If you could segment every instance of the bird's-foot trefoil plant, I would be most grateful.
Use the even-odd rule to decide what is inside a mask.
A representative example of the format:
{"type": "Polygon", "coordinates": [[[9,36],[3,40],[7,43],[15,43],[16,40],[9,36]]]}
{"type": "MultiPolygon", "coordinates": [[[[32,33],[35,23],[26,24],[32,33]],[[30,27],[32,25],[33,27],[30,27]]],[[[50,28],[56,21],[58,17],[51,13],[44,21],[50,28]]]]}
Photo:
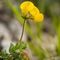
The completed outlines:
{"type": "MultiPolygon", "coordinates": [[[[22,15],[21,19],[22,17],[21,21],[23,18],[24,22],[23,23],[22,32],[19,42],[18,41],[15,45],[11,43],[9,49],[9,53],[6,52],[6,50],[2,50],[0,54],[0,60],[29,60],[29,58],[26,51],[25,50],[27,46],[24,42],[23,44],[22,41],[24,30],[25,22],[30,19],[31,20],[32,20],[36,22],[41,22],[44,18],[43,14],[41,13],[40,12],[38,8],[31,2],[30,1],[27,1],[23,2],[21,5],[20,3],[20,8],[22,13],[21,17],[22,15]]],[[[18,10],[14,10],[14,12],[17,16],[18,17],[19,16],[18,13],[15,12],[18,10]]],[[[10,3],[8,3],[10,6],[13,11],[13,8],[10,3]]],[[[8,0],[6,1],[10,2],[8,0]]]]}

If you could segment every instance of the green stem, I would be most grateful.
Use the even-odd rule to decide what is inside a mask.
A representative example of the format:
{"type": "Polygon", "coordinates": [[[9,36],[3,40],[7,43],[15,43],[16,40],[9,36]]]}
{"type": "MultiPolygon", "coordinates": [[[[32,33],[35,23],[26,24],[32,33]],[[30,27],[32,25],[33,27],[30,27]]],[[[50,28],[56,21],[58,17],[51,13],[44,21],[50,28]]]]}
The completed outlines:
{"type": "Polygon", "coordinates": [[[22,33],[20,38],[20,42],[21,42],[23,37],[24,31],[25,21],[26,21],[25,19],[23,25],[22,29],[22,33]]]}

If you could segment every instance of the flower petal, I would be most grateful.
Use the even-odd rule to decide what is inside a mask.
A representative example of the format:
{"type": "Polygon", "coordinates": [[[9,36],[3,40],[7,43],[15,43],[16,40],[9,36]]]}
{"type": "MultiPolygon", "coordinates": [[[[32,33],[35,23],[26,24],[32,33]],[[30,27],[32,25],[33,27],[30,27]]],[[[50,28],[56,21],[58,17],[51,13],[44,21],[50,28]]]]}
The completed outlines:
{"type": "Polygon", "coordinates": [[[20,5],[20,7],[24,16],[27,14],[28,14],[28,11],[29,13],[32,9],[33,11],[34,5],[33,3],[29,1],[26,1],[24,2],[20,5]]]}
{"type": "Polygon", "coordinates": [[[39,9],[35,6],[34,5],[34,9],[31,11],[30,12],[32,16],[34,16],[39,13],[39,9]]]}
{"type": "Polygon", "coordinates": [[[21,9],[26,8],[28,9],[26,10],[32,10],[34,6],[34,4],[33,3],[29,1],[24,1],[26,2],[23,2],[20,6],[21,9]]]}
{"type": "Polygon", "coordinates": [[[28,12],[26,8],[24,9],[22,9],[23,16],[27,16],[26,15],[28,12]]]}
{"type": "Polygon", "coordinates": [[[41,22],[44,18],[43,14],[39,13],[41,14],[36,14],[34,17],[34,21],[37,22],[41,22]]]}
{"type": "Polygon", "coordinates": [[[22,9],[28,5],[29,3],[29,1],[26,1],[24,2],[20,5],[21,10],[22,9]]]}

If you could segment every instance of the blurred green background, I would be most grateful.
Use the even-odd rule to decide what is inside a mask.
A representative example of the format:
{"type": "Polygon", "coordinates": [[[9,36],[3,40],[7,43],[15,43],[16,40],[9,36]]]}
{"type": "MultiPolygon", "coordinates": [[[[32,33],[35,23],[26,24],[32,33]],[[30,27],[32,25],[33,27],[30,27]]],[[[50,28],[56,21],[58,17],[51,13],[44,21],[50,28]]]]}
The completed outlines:
{"type": "MultiPolygon", "coordinates": [[[[33,57],[31,58],[30,56],[30,59],[33,60],[32,58],[34,57],[34,58],[38,57],[37,58],[36,60],[60,60],[60,0],[29,0],[30,1],[32,1],[36,7],[37,6],[39,8],[40,12],[44,14],[44,20],[41,22],[37,23],[33,21],[29,20],[26,22],[25,29],[27,33],[28,37],[27,38],[27,43],[29,47],[29,48],[32,52],[33,57]]],[[[23,22],[23,18],[21,16],[21,11],[19,7],[22,2],[24,1],[28,1],[28,0],[0,0],[0,19],[4,17],[4,19],[17,18],[21,25],[23,22]],[[5,14],[9,16],[9,18],[6,18],[5,14]]]]}

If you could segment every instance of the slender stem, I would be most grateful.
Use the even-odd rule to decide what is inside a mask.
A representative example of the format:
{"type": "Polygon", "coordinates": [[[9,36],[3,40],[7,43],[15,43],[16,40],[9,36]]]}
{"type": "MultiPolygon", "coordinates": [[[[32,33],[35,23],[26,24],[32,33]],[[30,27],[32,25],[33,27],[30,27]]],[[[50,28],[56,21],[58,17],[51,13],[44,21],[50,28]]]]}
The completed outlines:
{"type": "Polygon", "coordinates": [[[25,19],[23,25],[22,29],[22,33],[20,38],[20,42],[21,42],[23,37],[24,31],[25,21],[26,21],[25,19]]]}

